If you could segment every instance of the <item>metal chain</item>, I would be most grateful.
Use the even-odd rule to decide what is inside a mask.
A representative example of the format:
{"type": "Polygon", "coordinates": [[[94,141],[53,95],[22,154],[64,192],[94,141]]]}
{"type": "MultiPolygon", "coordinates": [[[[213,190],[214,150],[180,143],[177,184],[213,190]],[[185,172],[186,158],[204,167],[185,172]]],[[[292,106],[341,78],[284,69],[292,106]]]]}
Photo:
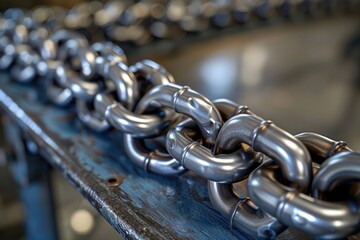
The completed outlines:
{"type": "MultiPolygon", "coordinates": [[[[126,57],[122,49],[111,42],[96,42],[90,45],[84,34],[63,29],[64,25],[68,28],[88,30],[88,26],[94,23],[101,26],[106,36],[111,32],[119,31],[125,40],[129,29],[152,18],[151,24],[176,25],[186,31],[199,31],[199,24],[211,22],[223,26],[222,15],[230,15],[240,22],[245,20],[242,10],[247,13],[255,10],[265,14],[258,6],[275,3],[271,1],[231,1],[227,2],[197,1],[190,3],[199,8],[190,8],[182,1],[172,1],[168,3],[153,1],[130,3],[113,1],[102,6],[95,2],[87,5],[80,5],[66,13],[59,9],[38,8],[29,14],[17,9],[8,10],[0,18],[0,69],[9,69],[13,79],[24,83],[41,82],[47,84],[47,98],[55,104],[64,106],[75,102],[78,118],[89,128],[99,132],[113,128],[124,132],[124,145],[127,154],[132,161],[147,171],[170,176],[175,176],[190,170],[207,179],[211,203],[229,222],[231,226],[253,238],[272,239],[290,226],[314,237],[328,239],[342,238],[360,231],[360,216],[359,179],[360,153],[352,152],[344,142],[336,142],[316,133],[302,133],[294,137],[272,123],[257,116],[248,108],[224,99],[213,101],[187,87],[176,84],[173,77],[160,65],[150,60],[144,60],[128,66],[126,57]],[[60,23],[56,11],[64,14],[65,20],[60,23]],[[191,16],[191,24],[188,15],[191,9],[201,11],[191,16]],[[149,148],[149,142],[158,147],[149,148]],[[93,19],[90,23],[84,20],[93,19]]],[[[282,4],[308,4],[310,1],[279,1],[278,6],[282,4]]],[[[158,33],[151,32],[154,36],[161,37],[158,33]]]]}
{"type": "MultiPolygon", "coordinates": [[[[96,36],[102,35],[108,40],[115,42],[127,42],[139,45],[147,44],[154,39],[181,39],[187,34],[200,33],[210,28],[219,29],[244,25],[275,18],[289,19],[303,17],[311,17],[327,13],[331,14],[343,11],[348,11],[356,6],[356,0],[173,0],[169,1],[161,0],[127,0],[119,1],[115,0],[104,3],[95,1],[81,3],[68,10],[53,6],[40,6],[26,13],[19,9],[10,9],[4,12],[4,17],[9,20],[0,24],[2,28],[12,28],[19,18],[23,19],[22,23],[18,30],[22,29],[22,33],[25,33],[27,28],[33,28],[39,25],[53,32],[59,29],[66,29],[78,31],[88,39],[97,40],[96,36]]],[[[42,37],[45,29],[41,29],[42,37]]],[[[19,41],[21,35],[16,37],[19,41]]]]}

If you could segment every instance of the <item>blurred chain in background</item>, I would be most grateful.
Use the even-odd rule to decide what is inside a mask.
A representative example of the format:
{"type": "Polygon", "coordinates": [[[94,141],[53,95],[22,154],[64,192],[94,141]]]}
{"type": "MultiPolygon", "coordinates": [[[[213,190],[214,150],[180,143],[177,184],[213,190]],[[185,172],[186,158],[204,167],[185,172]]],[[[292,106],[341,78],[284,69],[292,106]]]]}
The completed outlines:
{"type": "MultiPolygon", "coordinates": [[[[311,1],[305,0],[261,0],[257,1],[239,0],[212,1],[198,0],[194,1],[180,0],[165,1],[161,0],[146,0],[138,1],[127,0],[123,1],[109,1],[105,3],[98,1],[81,2],[67,10],[63,3],[59,5],[48,4],[34,7],[28,17],[33,17],[39,23],[49,22],[51,26],[55,21],[58,25],[50,27],[52,31],[62,28],[70,29],[79,31],[93,41],[102,39],[103,34],[106,39],[117,42],[128,42],[143,45],[147,44],[155,38],[176,40],[183,39],[186,34],[195,34],[202,35],[204,31],[208,32],[209,29],[217,29],[232,28],[247,25],[251,26],[257,23],[263,23],[267,21],[293,20],[312,18],[327,15],[335,15],[353,11],[358,5],[357,0],[315,0],[311,1]]],[[[5,13],[5,15],[13,14],[13,18],[22,13],[14,11],[10,13],[5,13]]]]}

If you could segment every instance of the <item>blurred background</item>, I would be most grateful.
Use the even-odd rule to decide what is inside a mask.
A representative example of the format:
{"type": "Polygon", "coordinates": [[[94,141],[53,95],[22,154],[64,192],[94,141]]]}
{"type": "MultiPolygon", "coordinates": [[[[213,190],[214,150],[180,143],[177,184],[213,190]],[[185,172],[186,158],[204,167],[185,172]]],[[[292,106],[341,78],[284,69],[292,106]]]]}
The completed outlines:
{"type": "MultiPolygon", "coordinates": [[[[206,1],[195,1],[199,5],[189,7],[190,2],[182,1],[162,1],[166,6],[168,20],[178,16],[179,25],[187,30],[181,32],[175,27],[152,23],[148,27],[152,34],[138,33],[135,40],[122,39],[120,29],[132,33],[140,31],[128,28],[128,22],[135,23],[134,18],[141,16],[137,10],[120,16],[118,36],[109,36],[126,50],[130,65],[141,59],[148,58],[156,61],[165,67],[175,78],[177,83],[189,86],[213,100],[219,98],[228,98],[240,104],[246,104],[257,114],[266,119],[270,119],[278,125],[293,134],[307,131],[316,132],[334,139],[346,141],[353,150],[360,151],[360,18],[358,1],[304,1],[313,3],[309,9],[296,5],[302,1],[257,1],[260,7],[265,2],[276,3],[281,8],[258,8],[255,17],[250,14],[243,1],[236,1],[236,10],[227,11],[225,5],[235,1],[212,1],[222,7],[220,13],[211,15],[210,23],[204,27],[197,19],[185,22],[180,21],[190,18],[187,12],[206,1]],[[171,14],[169,8],[170,3],[177,6],[171,14]],[[289,9],[285,3],[291,3],[289,9]]],[[[59,175],[55,171],[52,175],[54,187],[55,200],[60,239],[116,239],[121,238],[112,227],[59,175]]],[[[23,213],[13,179],[7,167],[2,165],[0,172],[0,239],[25,239],[23,227],[23,213]]],[[[20,7],[30,9],[41,4],[61,6],[65,9],[75,7],[74,17],[81,15],[83,1],[41,0],[43,1],[0,1],[0,8],[2,12],[11,7],[20,7]]],[[[82,30],[83,26],[72,24],[80,19],[69,18],[69,27],[82,30]]],[[[86,33],[93,39],[97,39],[98,31],[86,33]]],[[[105,2],[91,3],[100,10],[105,2]]],[[[5,161],[2,156],[1,162],[5,161]]]]}

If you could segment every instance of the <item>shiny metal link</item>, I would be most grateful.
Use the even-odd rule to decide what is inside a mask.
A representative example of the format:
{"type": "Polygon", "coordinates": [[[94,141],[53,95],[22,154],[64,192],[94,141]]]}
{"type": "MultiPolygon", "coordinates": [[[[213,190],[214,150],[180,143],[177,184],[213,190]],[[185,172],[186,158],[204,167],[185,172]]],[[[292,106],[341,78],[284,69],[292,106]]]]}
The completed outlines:
{"type": "Polygon", "coordinates": [[[170,155],[166,153],[159,152],[157,149],[153,150],[149,150],[144,144],[142,139],[138,139],[133,137],[129,134],[124,134],[124,143],[125,150],[130,159],[138,165],[142,167],[146,172],[152,172],[164,175],[171,176],[175,176],[184,173],[186,169],[175,159],[170,155]]]}
{"type": "MultiPolygon", "coordinates": [[[[85,125],[94,130],[99,132],[104,131],[110,128],[109,124],[105,120],[100,118],[97,113],[93,109],[93,101],[97,93],[107,88],[105,81],[95,81],[92,79],[96,72],[95,67],[96,52],[91,49],[93,48],[86,48],[79,42],[75,42],[75,45],[69,45],[66,49],[69,53],[70,57],[76,56],[79,61],[80,74],[76,71],[71,70],[69,65],[67,66],[61,64],[57,66],[55,74],[56,82],[60,87],[71,91],[71,96],[76,99],[76,111],[79,118],[85,125]]],[[[63,45],[67,46],[68,41],[63,45]]]]}
{"type": "Polygon", "coordinates": [[[347,152],[353,152],[344,141],[335,141],[315,133],[306,132],[296,135],[295,137],[302,141],[309,151],[312,157],[313,163],[317,163],[320,164],[314,177],[312,184],[311,195],[315,198],[324,200],[341,201],[349,197],[355,196],[355,193],[359,191],[360,184],[351,183],[351,180],[358,181],[356,177],[353,176],[351,168],[356,168],[357,163],[358,163],[354,154],[347,155],[350,157],[343,157],[338,153],[347,152]],[[348,182],[352,184],[345,186],[348,190],[344,192],[342,191],[340,195],[335,191],[337,185],[342,185],[338,182],[348,182]]]}
{"type": "Polygon", "coordinates": [[[13,62],[15,58],[15,51],[16,53],[15,47],[7,36],[1,36],[0,39],[0,69],[6,69],[10,67],[13,62]]]}
{"type": "Polygon", "coordinates": [[[69,71],[62,66],[58,66],[56,70],[56,79],[58,84],[65,89],[66,88],[71,90],[75,98],[77,98],[87,101],[85,100],[90,100],[94,98],[96,94],[100,91],[101,86],[98,84],[94,82],[86,81],[83,80],[78,76],[76,74],[69,71]]]}
{"type": "MultiPolygon", "coordinates": [[[[252,202],[246,192],[240,195],[234,192],[234,186],[238,185],[243,186],[247,181],[246,177],[263,161],[263,155],[256,152],[246,145],[242,144],[238,144],[234,149],[228,149],[224,150],[227,154],[217,155],[220,156],[232,156],[231,152],[237,151],[239,154],[236,162],[240,168],[230,170],[227,174],[228,175],[232,173],[238,175],[234,179],[227,184],[221,183],[220,182],[208,177],[208,188],[210,200],[215,209],[219,211],[223,216],[229,220],[230,226],[235,228],[243,232],[248,236],[258,239],[273,239],[287,228],[278,221],[278,220],[262,210],[252,202]]],[[[228,100],[219,100],[214,102],[224,118],[229,119],[235,115],[240,114],[253,114],[247,106],[240,106],[228,100]]],[[[227,162],[219,162],[220,165],[227,170],[227,162]]],[[[213,152],[219,154],[223,153],[222,151],[215,148],[213,152]]],[[[217,141],[218,141],[220,136],[219,134],[217,141]]]]}
{"type": "MultiPolygon", "coordinates": [[[[335,162],[337,158],[331,158],[335,160],[330,161],[330,157],[342,152],[348,152],[352,151],[345,142],[341,141],[335,141],[315,133],[305,132],[295,136],[301,141],[302,141],[309,151],[312,157],[313,163],[313,170],[317,172],[313,180],[311,193],[313,197],[324,200],[337,201],[341,201],[354,196],[360,191],[360,183],[354,184],[349,180],[347,185],[344,185],[339,188],[334,187],[336,183],[333,178],[331,182],[328,177],[323,177],[323,171],[327,172],[327,168],[337,164],[328,164],[333,161],[335,162]]],[[[343,174],[351,178],[351,174],[346,171],[346,164],[344,159],[344,168],[339,167],[337,175],[339,177],[343,174]]],[[[354,163],[353,167],[357,164],[353,162],[354,163]]],[[[331,174],[334,172],[333,170],[331,174]]]]}
{"type": "MultiPolygon", "coordinates": [[[[169,118],[168,120],[160,115],[142,115],[131,112],[132,105],[127,103],[128,109],[123,105],[120,96],[127,95],[122,93],[116,95],[114,90],[109,90],[97,95],[94,103],[96,111],[112,126],[125,132],[124,137],[125,149],[130,159],[138,165],[145,169],[143,170],[171,176],[178,175],[186,171],[179,163],[168,154],[155,150],[147,149],[142,139],[138,139],[139,136],[144,137],[159,135],[165,126],[169,127],[171,122],[176,120],[176,116],[168,110],[163,110],[169,118]]],[[[102,75],[108,78],[115,75],[108,75],[106,74],[122,73],[118,81],[124,81],[124,79],[132,80],[137,83],[142,84],[138,91],[143,94],[152,86],[170,83],[174,81],[173,77],[162,67],[158,64],[149,60],[143,60],[128,68],[118,63],[111,65],[108,70],[103,70],[102,75]],[[123,66],[123,70],[111,72],[111,66],[123,66]]],[[[133,89],[134,84],[125,85],[117,90],[133,89]]],[[[125,100],[129,100],[128,96],[125,100]]]]}
{"type": "Polygon", "coordinates": [[[258,207],[247,197],[241,198],[235,193],[231,184],[223,184],[210,181],[209,180],[208,185],[209,196],[213,207],[220,212],[227,220],[230,223],[230,227],[235,228],[253,239],[273,239],[287,228],[283,225],[276,219],[258,207]]]}
{"type": "MultiPolygon", "coordinates": [[[[103,82],[108,85],[106,88],[108,92],[112,89],[117,92],[117,100],[121,101],[127,108],[131,109],[137,99],[137,82],[134,76],[127,71],[127,59],[122,49],[110,42],[97,42],[92,45],[91,48],[97,55],[94,61],[94,67],[97,74],[101,76],[104,80],[103,82]]],[[[110,128],[111,126],[105,117],[106,107],[116,102],[115,98],[104,107],[104,96],[97,96],[101,92],[97,90],[96,95],[91,97],[90,104],[79,101],[78,101],[77,106],[78,112],[82,116],[82,121],[86,123],[87,126],[97,131],[104,131],[110,128]],[[95,107],[102,106],[101,111],[95,107]],[[89,109],[89,105],[91,105],[91,109],[89,109]]]]}
{"type": "MultiPolygon", "coordinates": [[[[236,182],[242,179],[258,166],[262,160],[262,156],[253,151],[249,148],[243,148],[239,146],[234,153],[226,154],[213,155],[210,149],[203,146],[199,140],[201,140],[201,136],[196,139],[189,135],[189,130],[185,124],[179,124],[167,133],[167,139],[166,143],[167,151],[176,159],[178,159],[182,166],[209,180],[222,183],[231,183],[236,182]]],[[[218,100],[213,102],[220,113],[224,113],[225,120],[235,113],[238,106],[228,100],[218,100]]],[[[193,129],[197,126],[194,121],[192,127],[193,129]]]]}
{"type": "MultiPolygon", "coordinates": [[[[172,176],[180,175],[185,172],[185,168],[170,155],[159,151],[157,149],[153,150],[147,148],[144,143],[144,139],[139,139],[139,132],[143,138],[145,133],[147,137],[161,134],[164,130],[168,128],[173,124],[177,122],[177,115],[167,108],[159,112],[162,115],[151,115],[139,113],[135,110],[135,114],[129,111],[119,111],[119,105],[115,104],[109,108],[108,119],[114,118],[119,119],[122,117],[121,122],[124,126],[124,120],[126,120],[126,130],[132,130],[128,131],[124,134],[125,150],[131,160],[145,169],[143,170],[165,175],[172,176]],[[134,126],[137,128],[142,127],[141,131],[134,131],[135,129],[130,126],[134,126]],[[150,130],[153,132],[143,131],[144,129],[150,130]],[[145,125],[139,124],[140,122],[145,123],[145,125]]],[[[146,91],[153,86],[164,85],[174,82],[173,77],[160,65],[150,60],[143,60],[130,67],[130,69],[135,75],[141,84],[142,94],[146,94],[146,91]]]]}
{"type": "Polygon", "coordinates": [[[55,58],[57,53],[56,50],[55,42],[47,38],[50,36],[50,31],[45,28],[41,27],[40,28],[32,30],[29,34],[29,43],[36,52],[38,52],[42,60],[56,59],[55,58]]]}
{"type": "MultiPolygon", "coordinates": [[[[120,102],[111,100],[105,95],[100,95],[96,98],[95,106],[100,113],[104,116],[109,123],[116,128],[130,134],[134,137],[147,137],[156,136],[160,134],[170,126],[172,122],[176,121],[177,117],[170,110],[157,111],[157,113],[153,114],[135,111],[133,112],[128,109],[120,102]]],[[[143,60],[130,67],[128,74],[131,74],[131,79],[139,83],[138,90],[140,95],[145,94],[146,90],[153,86],[160,85],[164,85],[174,81],[173,77],[162,67],[158,64],[149,60],[143,60]]],[[[125,85],[120,89],[127,89],[131,87],[125,85]]],[[[125,94],[118,94],[118,95],[122,96],[125,94]]]]}
{"type": "MultiPolygon", "coordinates": [[[[251,173],[248,183],[248,192],[252,199],[262,208],[288,226],[293,227],[301,231],[321,239],[337,239],[347,236],[360,230],[359,215],[359,207],[360,199],[358,194],[359,184],[356,184],[358,191],[351,194],[354,197],[348,202],[340,202],[338,201],[349,200],[349,196],[338,197],[335,202],[324,201],[313,198],[296,191],[292,190],[279,182],[279,168],[269,161],[251,173]]],[[[341,187],[345,183],[359,181],[359,172],[360,154],[351,152],[346,143],[341,141],[337,142],[323,136],[313,133],[303,133],[295,136],[304,143],[314,158],[317,158],[321,165],[314,178],[312,185],[312,195],[313,197],[322,199],[337,187],[341,187]]]]}
{"type": "Polygon", "coordinates": [[[260,160],[253,157],[247,156],[244,156],[252,154],[249,152],[245,152],[241,149],[232,154],[225,154],[213,155],[210,149],[203,146],[200,142],[190,138],[186,133],[186,129],[183,125],[178,125],[168,132],[166,145],[168,152],[186,168],[191,170],[203,177],[210,180],[223,183],[230,183],[235,182],[243,178],[245,175],[250,173],[254,165],[260,160]]]}
{"type": "Polygon", "coordinates": [[[117,62],[110,65],[103,70],[103,77],[110,80],[114,83],[120,100],[123,106],[125,104],[125,108],[131,110],[134,106],[138,98],[138,89],[137,80],[133,73],[129,71],[128,66],[121,62],[117,62]]]}
{"type": "Polygon", "coordinates": [[[342,152],[344,153],[339,153],[331,157],[324,162],[319,170],[315,176],[312,185],[312,197],[324,200],[331,199],[329,196],[331,193],[343,183],[352,183],[352,185],[356,185],[356,189],[352,189],[348,186],[348,190],[347,194],[341,196],[343,201],[350,199],[348,198],[356,196],[358,203],[358,207],[360,202],[359,189],[359,170],[360,154],[351,152],[342,152]]]}
{"type": "Polygon", "coordinates": [[[105,75],[108,70],[109,66],[122,62],[122,63],[127,64],[127,58],[124,52],[120,47],[116,45],[111,42],[107,42],[103,41],[104,42],[95,42],[95,43],[91,45],[91,49],[97,53],[99,55],[96,57],[95,64],[95,69],[99,75],[105,75]]]}
{"type": "Polygon", "coordinates": [[[65,30],[59,30],[50,36],[49,40],[53,42],[53,47],[55,47],[56,54],[54,59],[47,59],[41,62],[38,67],[40,75],[46,75],[48,79],[47,94],[48,98],[54,103],[61,106],[65,106],[72,102],[74,96],[72,91],[68,88],[59,86],[59,81],[63,83],[65,78],[67,78],[66,73],[70,73],[70,71],[66,72],[64,68],[64,64],[70,64],[66,61],[71,61],[71,59],[76,57],[74,52],[80,47],[86,47],[86,43],[84,39],[79,35],[65,30]]]}
{"type": "Polygon", "coordinates": [[[150,60],[143,60],[129,66],[123,50],[113,43],[104,41],[89,44],[89,40],[98,29],[93,26],[99,26],[107,37],[117,41],[129,41],[144,45],[153,38],[181,38],[187,32],[199,32],[211,26],[221,28],[233,25],[237,22],[243,24],[255,17],[266,19],[278,12],[288,18],[298,6],[310,14],[314,11],[315,1],[195,1],[179,0],[166,2],[165,1],[112,1],[103,5],[99,2],[83,3],[67,12],[59,8],[40,7],[29,13],[18,9],[9,9],[0,16],[0,69],[9,69],[13,79],[19,82],[34,83],[38,76],[47,86],[47,96],[53,103],[65,106],[75,101],[78,119],[94,131],[103,131],[113,128],[124,132],[124,149],[131,160],[146,171],[175,177],[189,170],[208,180],[209,197],[213,205],[229,222],[231,226],[252,238],[272,239],[288,227],[293,227],[313,237],[326,239],[343,238],[360,230],[360,188],[359,179],[360,154],[354,152],[343,142],[337,142],[315,133],[304,133],[294,136],[257,116],[247,106],[240,106],[228,100],[217,100],[213,102],[188,87],[175,84],[174,78],[160,65],[150,60]],[[271,158],[259,167],[265,157],[271,158]]]}
{"type": "MultiPolygon", "coordinates": [[[[328,202],[312,198],[306,195],[296,191],[278,182],[278,175],[279,168],[273,162],[268,161],[252,173],[248,181],[248,191],[251,198],[257,205],[276,218],[282,223],[299,230],[314,237],[321,239],[337,239],[345,237],[359,231],[360,220],[359,200],[344,202],[328,202]]],[[[332,157],[341,162],[351,156],[351,153],[341,153],[332,157]]],[[[355,166],[354,161],[352,167],[357,176],[359,175],[358,161],[355,166]]],[[[359,154],[355,154],[355,158],[359,160],[359,154]]]]}
{"type": "Polygon", "coordinates": [[[38,64],[40,60],[40,56],[27,45],[17,45],[15,49],[15,65],[12,67],[10,72],[12,77],[17,81],[27,83],[25,82],[30,82],[36,77],[37,73],[37,64],[38,64]]]}
{"type": "Polygon", "coordinates": [[[150,107],[162,108],[165,107],[173,109],[175,112],[183,114],[193,119],[198,125],[204,139],[204,144],[210,147],[214,145],[216,137],[221,127],[223,122],[220,114],[216,108],[210,100],[189,88],[174,84],[168,84],[166,85],[160,85],[153,88],[145,95],[141,99],[137,105],[135,111],[141,113],[145,112],[150,107]]]}
{"type": "Polygon", "coordinates": [[[93,106],[91,106],[92,103],[87,101],[81,100],[77,100],[76,103],[76,111],[79,118],[86,126],[97,132],[102,132],[107,130],[111,128],[111,127],[106,120],[101,117],[97,112],[93,110],[93,106]]]}
{"type": "MultiPolygon", "coordinates": [[[[157,136],[161,134],[169,128],[174,121],[174,115],[172,111],[166,110],[158,111],[158,113],[148,114],[142,114],[134,113],[128,110],[123,106],[117,102],[113,102],[112,104],[106,107],[105,112],[105,116],[108,122],[113,126],[118,129],[122,131],[130,134],[135,137],[150,137],[157,136]]],[[[108,101],[105,96],[102,96],[96,100],[99,101],[108,101]]]]}
{"type": "MultiPolygon", "coordinates": [[[[82,70],[86,65],[93,76],[93,71],[103,78],[102,82],[98,80],[95,82],[83,81],[79,81],[74,85],[75,89],[73,90],[74,95],[77,99],[76,104],[77,108],[77,112],[81,120],[90,128],[99,132],[107,130],[111,126],[103,114],[99,113],[95,110],[95,103],[96,95],[106,89],[116,89],[118,98],[127,109],[132,109],[138,97],[137,81],[132,73],[128,71],[128,67],[125,65],[127,61],[126,57],[121,49],[117,46],[109,42],[103,42],[99,43],[96,43],[91,46],[91,51],[84,50],[82,54],[78,54],[85,57],[79,58],[82,63],[82,70]],[[76,94],[75,88],[78,89],[79,94],[76,94]],[[83,95],[79,93],[83,91],[83,95]]],[[[69,78],[69,80],[65,79],[64,83],[71,84],[77,78],[69,78]]],[[[72,89],[74,89],[68,86],[63,86],[72,89]]]]}
{"type": "MultiPolygon", "coordinates": [[[[104,85],[111,85],[106,81],[109,80],[113,81],[116,89],[122,100],[126,99],[125,103],[131,108],[135,101],[137,89],[133,79],[130,79],[118,74],[119,70],[127,67],[121,63],[126,62],[126,58],[122,50],[117,46],[109,42],[102,42],[94,44],[89,48],[81,37],[75,41],[71,38],[67,32],[56,32],[52,37],[56,43],[63,41],[61,48],[62,51],[68,53],[69,57],[63,54],[58,58],[65,59],[70,59],[70,65],[65,65],[59,64],[56,68],[55,76],[56,82],[63,90],[55,92],[57,102],[63,98],[65,92],[70,90],[71,94],[65,95],[68,97],[62,100],[61,105],[68,104],[72,98],[76,98],[76,107],[79,118],[86,125],[92,129],[98,131],[103,131],[110,128],[108,122],[93,110],[93,101],[96,95],[107,87],[104,85]],[[80,63],[78,67],[81,74],[80,78],[74,71],[70,71],[71,61],[72,57],[76,57],[80,63]],[[91,80],[95,74],[103,76],[106,80],[102,82],[91,80]]],[[[55,85],[50,88],[50,92],[54,92],[55,85]]]]}
{"type": "Polygon", "coordinates": [[[351,150],[344,141],[335,141],[324,136],[315,133],[307,132],[303,132],[305,133],[297,134],[295,137],[303,143],[309,151],[311,155],[313,162],[317,162],[318,164],[322,164],[322,162],[330,157],[335,154],[340,152],[347,151],[351,151],[351,150]]]}
{"type": "Polygon", "coordinates": [[[255,115],[245,114],[240,114],[231,118],[225,123],[218,136],[215,147],[215,153],[222,151],[230,151],[237,148],[241,143],[245,143],[255,150],[263,153],[274,160],[280,165],[282,172],[287,179],[294,184],[299,190],[303,191],[307,190],[312,179],[312,174],[311,159],[307,150],[303,144],[293,136],[276,126],[270,121],[266,121],[255,115]]]}
{"type": "Polygon", "coordinates": [[[134,73],[134,74],[137,79],[144,79],[140,82],[142,86],[139,86],[140,95],[142,96],[151,88],[158,85],[162,85],[170,83],[175,83],[175,80],[173,76],[163,67],[157,63],[151,60],[146,59],[141,61],[140,61],[131,66],[130,66],[129,70],[134,73]]]}

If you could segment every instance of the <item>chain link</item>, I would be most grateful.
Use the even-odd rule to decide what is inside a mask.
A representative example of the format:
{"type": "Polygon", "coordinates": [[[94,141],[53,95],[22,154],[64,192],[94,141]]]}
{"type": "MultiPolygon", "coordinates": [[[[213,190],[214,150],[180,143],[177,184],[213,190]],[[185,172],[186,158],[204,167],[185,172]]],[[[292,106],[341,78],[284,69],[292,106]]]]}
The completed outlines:
{"type": "Polygon", "coordinates": [[[359,178],[360,154],[351,151],[344,142],[336,142],[318,134],[306,133],[293,136],[268,121],[256,116],[247,106],[240,106],[226,99],[211,101],[188,87],[175,84],[174,78],[160,65],[150,60],[143,60],[130,66],[122,49],[111,42],[103,41],[90,44],[86,36],[100,30],[105,33],[105,37],[117,41],[131,41],[142,43],[148,41],[143,37],[175,38],[187,31],[200,31],[212,24],[218,27],[230,26],[234,20],[243,24],[253,12],[260,17],[265,18],[272,14],[273,9],[281,9],[283,15],[289,14],[295,7],[302,6],[308,12],[320,1],[244,1],[172,1],[168,2],[156,1],[110,1],[103,6],[98,2],[79,5],[67,12],[59,8],[40,7],[31,12],[24,12],[18,9],[9,9],[0,16],[0,69],[9,69],[13,80],[26,83],[43,81],[47,86],[47,96],[54,104],[65,106],[75,102],[77,116],[88,128],[100,132],[113,128],[124,132],[125,151],[132,161],[147,171],[170,176],[175,176],[190,170],[208,180],[209,197],[213,205],[229,222],[231,226],[253,238],[270,239],[274,238],[288,227],[293,227],[313,237],[328,239],[343,238],[360,230],[360,217],[359,178]],[[241,188],[241,194],[234,191],[241,188]],[[74,32],[64,28],[79,30],[74,32]]]}

